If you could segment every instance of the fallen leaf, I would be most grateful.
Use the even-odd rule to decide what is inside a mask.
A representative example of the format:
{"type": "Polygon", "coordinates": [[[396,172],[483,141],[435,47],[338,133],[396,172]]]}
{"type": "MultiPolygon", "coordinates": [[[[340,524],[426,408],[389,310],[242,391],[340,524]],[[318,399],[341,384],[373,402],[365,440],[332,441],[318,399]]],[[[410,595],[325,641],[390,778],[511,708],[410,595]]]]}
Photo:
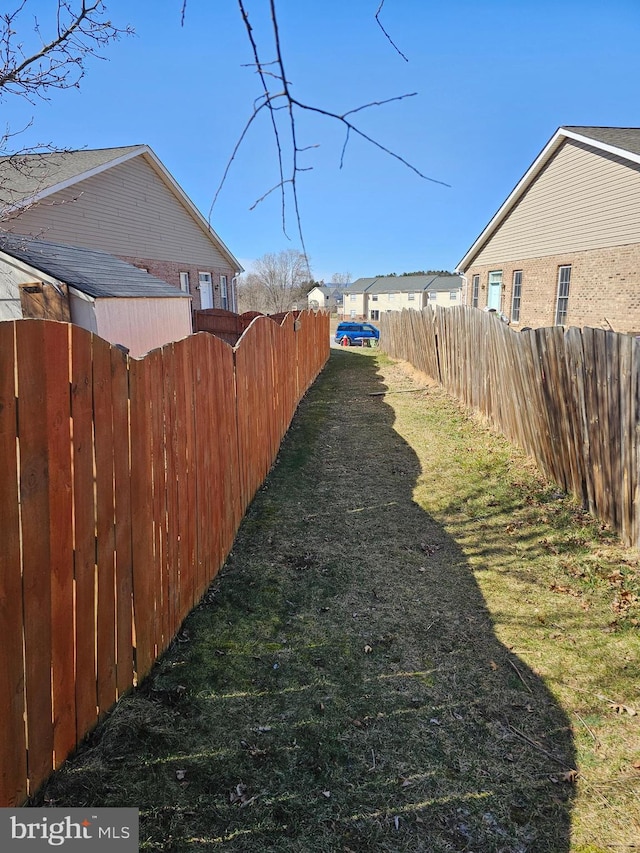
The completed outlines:
{"type": "Polygon", "coordinates": [[[621,714],[626,713],[631,716],[636,716],[638,713],[636,709],[630,706],[618,703],[610,703],[609,707],[616,713],[621,714]]]}
{"type": "Polygon", "coordinates": [[[185,779],[186,775],[186,770],[182,769],[179,769],[175,771],[176,780],[177,779],[178,781],[182,781],[185,779]]]}
{"type": "Polygon", "coordinates": [[[635,769],[640,771],[640,759],[632,763],[632,767],[635,769]]]}
{"type": "Polygon", "coordinates": [[[578,770],[573,769],[561,775],[561,780],[568,783],[573,784],[577,781],[578,775],[578,770]]]}
{"type": "Polygon", "coordinates": [[[490,662],[490,666],[493,671],[494,671],[498,670],[499,666],[498,665],[495,661],[491,660],[490,662]]]}
{"type": "Polygon", "coordinates": [[[328,790],[324,790],[326,791],[322,791],[322,795],[327,799],[331,797],[331,792],[328,790]]]}
{"type": "Polygon", "coordinates": [[[365,654],[373,653],[372,652],[373,650],[371,646],[367,644],[367,645],[364,646],[364,650],[365,654]]]}

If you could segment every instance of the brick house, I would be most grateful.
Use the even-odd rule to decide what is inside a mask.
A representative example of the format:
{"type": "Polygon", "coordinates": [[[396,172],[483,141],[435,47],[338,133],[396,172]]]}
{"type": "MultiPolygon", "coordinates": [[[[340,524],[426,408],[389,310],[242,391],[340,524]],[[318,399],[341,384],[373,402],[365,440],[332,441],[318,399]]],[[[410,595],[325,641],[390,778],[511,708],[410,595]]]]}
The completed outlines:
{"type": "Polygon", "coordinates": [[[457,269],[465,276],[464,301],[471,306],[493,308],[506,314],[514,327],[564,325],[612,328],[621,332],[640,331],[640,128],[586,127],[560,127],[459,263],[457,269]]]}
{"type": "Polygon", "coordinates": [[[243,268],[150,148],[144,144],[126,147],[0,157],[0,218],[4,231],[42,239],[55,243],[104,251],[140,268],[191,295],[194,308],[209,307],[237,310],[236,278],[243,268]]]}

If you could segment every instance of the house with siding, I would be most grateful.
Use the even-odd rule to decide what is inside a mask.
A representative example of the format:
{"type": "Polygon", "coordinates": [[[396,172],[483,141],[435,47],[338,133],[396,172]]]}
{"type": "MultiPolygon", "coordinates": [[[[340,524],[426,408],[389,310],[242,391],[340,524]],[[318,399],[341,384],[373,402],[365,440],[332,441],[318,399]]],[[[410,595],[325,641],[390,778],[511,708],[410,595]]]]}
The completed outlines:
{"type": "Polygon", "coordinates": [[[492,308],[507,315],[514,327],[564,325],[612,328],[623,333],[640,331],[640,128],[569,126],[559,128],[458,264],[457,270],[464,276],[464,303],[481,308],[492,308]]]}
{"type": "Polygon", "coordinates": [[[387,276],[371,278],[361,278],[346,287],[343,292],[343,315],[347,317],[377,321],[382,313],[409,308],[420,310],[428,305],[441,305],[447,307],[461,303],[462,283],[459,275],[427,274],[425,275],[387,276]]]}
{"type": "Polygon", "coordinates": [[[171,341],[179,340],[191,334],[191,296],[138,268],[104,252],[32,239],[20,235],[0,234],[0,320],[29,318],[50,319],[73,323],[95,333],[111,343],[124,346],[134,358],[171,341]]]}
{"type": "Polygon", "coordinates": [[[104,251],[140,268],[192,296],[194,308],[223,308],[237,311],[236,278],[243,268],[151,149],[144,144],[125,147],[0,157],[0,224],[4,231],[42,239],[54,243],[104,251]]]}
{"type": "Polygon", "coordinates": [[[313,310],[324,309],[333,312],[339,311],[339,307],[342,303],[342,289],[348,285],[335,286],[327,285],[317,285],[311,289],[307,295],[308,308],[313,310]]]}

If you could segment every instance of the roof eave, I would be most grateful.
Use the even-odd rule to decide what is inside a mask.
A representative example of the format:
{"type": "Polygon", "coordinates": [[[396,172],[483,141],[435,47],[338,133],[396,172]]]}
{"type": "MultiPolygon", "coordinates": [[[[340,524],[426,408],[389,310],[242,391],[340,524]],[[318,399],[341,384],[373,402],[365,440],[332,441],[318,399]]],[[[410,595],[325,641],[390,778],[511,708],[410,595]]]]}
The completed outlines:
{"type": "Polygon", "coordinates": [[[555,133],[488,224],[455,268],[456,272],[464,273],[480,250],[507,217],[515,205],[563,143],[566,139],[571,139],[612,154],[640,165],[640,155],[576,132],[561,126],[555,133]]]}
{"type": "Polygon", "coordinates": [[[107,162],[46,188],[41,191],[14,204],[6,206],[5,212],[14,212],[29,207],[54,194],[134,158],[141,155],[147,157],[155,171],[165,184],[178,198],[210,240],[215,244],[217,249],[221,251],[237,274],[244,271],[242,266],[180,186],[148,145],[139,145],[132,150],[107,162]]]}

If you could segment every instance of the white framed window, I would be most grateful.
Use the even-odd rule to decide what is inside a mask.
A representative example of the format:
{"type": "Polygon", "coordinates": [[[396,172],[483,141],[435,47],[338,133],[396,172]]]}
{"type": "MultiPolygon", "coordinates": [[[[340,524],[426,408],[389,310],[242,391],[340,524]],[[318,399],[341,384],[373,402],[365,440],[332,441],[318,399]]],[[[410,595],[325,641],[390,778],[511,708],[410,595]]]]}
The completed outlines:
{"type": "Polygon", "coordinates": [[[458,291],[454,290],[449,292],[449,300],[452,301],[457,301],[458,295],[458,291]]]}
{"type": "Polygon", "coordinates": [[[556,308],[555,325],[565,325],[567,320],[571,272],[571,265],[563,265],[558,268],[558,279],[556,308]]]}
{"type": "Polygon", "coordinates": [[[479,295],[480,275],[475,273],[472,278],[472,307],[477,308],[479,303],[479,295]]]}
{"type": "Polygon", "coordinates": [[[520,323],[520,313],[522,284],[522,270],[517,270],[513,272],[512,293],[511,323],[520,323]]]}
{"type": "Polygon", "coordinates": [[[355,302],[356,300],[356,295],[354,294],[350,294],[350,302],[355,302]]]}
{"type": "Polygon", "coordinates": [[[415,292],[409,292],[407,295],[408,302],[409,301],[415,301],[415,292]]]}
{"type": "Polygon", "coordinates": [[[378,301],[378,295],[377,293],[375,294],[371,294],[371,297],[372,301],[378,301]]]}
{"type": "Polygon", "coordinates": [[[190,291],[189,272],[180,272],[179,275],[180,284],[180,288],[184,293],[189,293],[190,291]]]}
{"type": "Polygon", "coordinates": [[[388,301],[394,301],[395,297],[395,293],[391,292],[388,295],[388,301]]]}
{"type": "Polygon", "coordinates": [[[370,319],[374,321],[380,320],[379,319],[379,310],[373,309],[370,312],[370,319]]]}
{"type": "Polygon", "coordinates": [[[220,275],[220,291],[221,307],[226,310],[228,307],[227,275],[220,275]]]}
{"type": "Polygon", "coordinates": [[[428,295],[429,302],[435,302],[437,298],[437,293],[435,292],[429,292],[428,295]]]}
{"type": "Polygon", "coordinates": [[[201,309],[214,308],[213,297],[213,289],[211,272],[199,272],[198,276],[199,280],[200,304],[201,309]]]}

